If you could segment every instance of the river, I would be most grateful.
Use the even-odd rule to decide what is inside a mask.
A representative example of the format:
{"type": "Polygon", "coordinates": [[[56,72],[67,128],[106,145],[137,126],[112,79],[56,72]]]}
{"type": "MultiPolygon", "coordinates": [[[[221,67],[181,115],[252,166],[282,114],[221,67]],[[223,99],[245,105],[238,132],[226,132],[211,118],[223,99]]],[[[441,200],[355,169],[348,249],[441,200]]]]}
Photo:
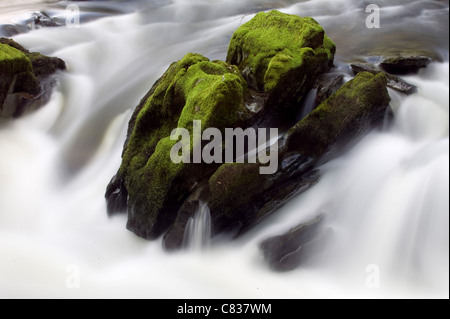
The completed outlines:
{"type": "MultiPolygon", "coordinates": [[[[7,298],[391,298],[449,298],[449,110],[448,1],[374,1],[380,8],[381,25],[379,29],[366,28],[366,2],[349,0],[326,1],[250,0],[155,0],[151,1],[105,1],[79,2],[82,24],[77,28],[42,28],[15,35],[14,39],[30,50],[62,58],[68,64],[67,72],[58,75],[58,84],[48,104],[33,114],[0,126],[0,297],[7,298]],[[160,241],[144,241],[125,229],[126,216],[106,217],[105,187],[118,168],[128,121],[135,106],[170,63],[190,52],[200,53],[212,59],[225,59],[228,43],[234,30],[252,17],[255,12],[270,9],[316,18],[337,45],[336,67],[350,77],[349,63],[398,48],[432,50],[442,61],[431,64],[417,74],[403,77],[418,87],[418,93],[407,97],[390,90],[395,118],[391,127],[366,135],[347,153],[322,167],[322,178],[318,184],[286,205],[251,231],[234,241],[214,241],[206,251],[163,252],[160,241]],[[258,247],[261,242],[319,214],[327,214],[326,224],[333,237],[306,266],[287,273],[276,273],[267,268],[258,247]]],[[[0,24],[23,21],[27,12],[45,7],[51,16],[63,19],[69,2],[10,1],[0,0],[0,24]]]]}

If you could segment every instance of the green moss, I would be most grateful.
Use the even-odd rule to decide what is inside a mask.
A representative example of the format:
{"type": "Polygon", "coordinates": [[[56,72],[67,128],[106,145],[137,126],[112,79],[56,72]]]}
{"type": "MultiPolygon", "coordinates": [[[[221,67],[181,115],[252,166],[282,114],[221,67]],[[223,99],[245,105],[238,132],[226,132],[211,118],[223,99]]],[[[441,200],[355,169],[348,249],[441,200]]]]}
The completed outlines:
{"type": "Polygon", "coordinates": [[[367,72],[361,72],[353,79],[346,83],[317,108],[301,121],[288,131],[286,136],[288,148],[288,152],[294,152],[302,154],[308,154],[317,159],[322,156],[325,152],[339,140],[352,137],[358,134],[361,130],[366,129],[369,123],[374,122],[385,113],[383,112],[389,104],[390,98],[386,86],[387,80],[384,74],[380,73],[375,75],[367,72]]]}
{"type": "Polygon", "coordinates": [[[192,120],[202,120],[202,127],[215,127],[219,128],[232,127],[242,123],[245,118],[245,114],[239,113],[244,109],[244,97],[247,93],[247,86],[245,81],[240,74],[237,69],[227,67],[221,63],[209,62],[202,62],[193,66],[187,71],[185,76],[178,83],[185,94],[186,102],[178,123],[178,127],[183,127],[192,130],[192,120]]]}
{"type": "MultiPolygon", "coordinates": [[[[60,58],[48,57],[36,52],[30,52],[14,41],[14,40],[6,38],[0,38],[0,74],[7,76],[17,76],[13,93],[24,92],[33,95],[37,95],[41,91],[39,80],[49,76],[57,71],[58,69],[63,70],[65,69],[65,63],[60,58]]],[[[9,83],[7,83],[2,86],[9,87],[9,83]]]]}
{"type": "MultiPolygon", "coordinates": [[[[257,90],[277,95],[276,91],[286,89],[285,82],[292,82],[291,86],[298,86],[297,79],[300,78],[300,84],[306,84],[305,78],[315,78],[316,74],[322,72],[324,65],[331,65],[334,57],[335,47],[332,41],[325,36],[323,28],[312,18],[286,14],[275,10],[267,13],[263,12],[259,13],[251,20],[239,28],[234,34],[230,42],[227,58],[228,63],[237,65],[247,79],[257,90]]],[[[309,88],[307,84],[301,92],[296,89],[301,96],[309,88]]],[[[295,96],[293,100],[298,100],[300,96],[295,96]]]]}
{"type": "Polygon", "coordinates": [[[153,153],[159,140],[170,135],[173,129],[179,127],[187,128],[192,132],[192,120],[202,120],[202,127],[231,127],[245,120],[248,115],[245,109],[243,99],[247,91],[246,83],[236,68],[223,62],[215,61],[211,62],[206,58],[197,54],[188,54],[181,60],[172,64],[160,80],[158,85],[153,89],[153,93],[144,100],[134,123],[131,123],[134,127],[125,152],[123,158],[120,174],[125,174],[129,166],[133,172],[143,167],[153,153]]]}
{"type": "MultiPolygon", "coordinates": [[[[247,84],[237,68],[220,61],[210,61],[199,54],[188,54],[181,60],[172,64],[138,107],[138,113],[134,114],[130,124],[133,128],[123,156],[122,164],[118,176],[124,179],[129,197],[129,205],[136,214],[130,214],[129,227],[139,235],[146,237],[156,236],[169,225],[162,210],[175,209],[188,194],[191,186],[200,174],[211,174],[216,166],[203,164],[174,164],[170,158],[170,151],[177,142],[169,139],[171,131],[176,128],[186,128],[193,140],[193,120],[202,120],[202,128],[215,127],[220,129],[237,126],[245,122],[249,115],[244,104],[244,98],[248,92],[247,84]]],[[[193,141],[190,146],[191,154],[193,153],[193,141]]]]}
{"type": "Polygon", "coordinates": [[[0,75],[12,75],[23,72],[32,72],[32,66],[31,62],[24,53],[8,45],[0,43],[0,75]]]}
{"type": "Polygon", "coordinates": [[[264,76],[265,90],[270,92],[275,89],[280,82],[283,75],[287,74],[290,70],[295,69],[301,67],[305,60],[305,56],[312,53],[314,51],[310,48],[300,48],[298,54],[293,54],[290,50],[286,49],[274,56],[270,61],[268,65],[264,76]]]}
{"type": "Polygon", "coordinates": [[[332,40],[329,37],[325,35],[324,37],[323,44],[325,51],[326,55],[327,53],[327,58],[330,64],[330,67],[332,64],[334,59],[334,55],[336,52],[336,46],[332,40]]]}
{"type": "Polygon", "coordinates": [[[183,170],[183,163],[176,164],[171,161],[170,154],[171,148],[178,142],[171,140],[168,136],[159,141],[151,158],[146,165],[144,172],[150,172],[152,178],[146,184],[140,185],[139,189],[145,193],[152,204],[157,207],[160,207],[164,201],[168,199],[167,196],[173,196],[172,200],[182,200],[174,196],[180,194],[171,194],[168,192],[174,180],[183,170]]]}
{"type": "Polygon", "coordinates": [[[267,176],[259,174],[259,165],[244,163],[228,163],[220,166],[209,180],[209,184],[211,195],[208,204],[211,210],[212,214],[225,216],[236,219],[236,213],[243,207],[247,207],[255,199],[251,196],[256,196],[261,193],[261,190],[266,189],[267,176]]]}
{"type": "Polygon", "coordinates": [[[180,77],[182,77],[190,66],[203,61],[208,61],[208,59],[198,54],[187,54],[184,58],[179,61],[172,64],[158,82],[156,86],[152,88],[152,92],[146,99],[142,100],[140,104],[137,108],[139,111],[134,121],[130,121],[131,133],[123,155],[122,164],[119,172],[119,176],[124,176],[129,171],[136,171],[144,167],[151,155],[152,155],[159,140],[170,135],[171,130],[177,127],[178,120],[185,103],[184,95],[180,92],[175,92],[175,85],[180,77]]]}

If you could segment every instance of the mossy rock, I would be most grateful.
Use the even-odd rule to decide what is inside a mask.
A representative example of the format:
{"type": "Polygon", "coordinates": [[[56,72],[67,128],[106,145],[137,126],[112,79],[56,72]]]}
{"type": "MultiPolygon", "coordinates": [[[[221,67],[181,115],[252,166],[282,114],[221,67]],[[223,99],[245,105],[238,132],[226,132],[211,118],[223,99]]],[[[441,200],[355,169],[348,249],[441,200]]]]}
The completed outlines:
{"type": "Polygon", "coordinates": [[[13,75],[17,73],[26,72],[32,72],[32,66],[31,62],[25,54],[17,49],[8,45],[0,43],[0,74],[4,76],[7,75],[13,75]]]}
{"type": "Polygon", "coordinates": [[[384,73],[387,79],[387,87],[391,88],[400,92],[407,95],[410,95],[417,92],[417,87],[410,83],[397,76],[380,70],[375,66],[370,64],[364,63],[360,63],[356,64],[352,64],[350,65],[352,69],[354,74],[357,74],[361,72],[368,72],[373,74],[384,73]]]}
{"type": "Polygon", "coordinates": [[[201,133],[204,128],[214,127],[223,130],[227,127],[236,127],[245,123],[251,117],[244,104],[244,99],[247,94],[247,84],[237,68],[220,61],[210,61],[199,54],[187,54],[182,60],[172,64],[138,107],[130,122],[130,136],[126,144],[121,167],[115,180],[123,180],[127,191],[129,216],[128,221],[128,228],[140,236],[146,238],[158,237],[167,229],[176,217],[176,213],[192,187],[201,176],[211,174],[217,168],[216,164],[207,164],[173,163],[170,157],[171,148],[178,142],[169,138],[173,128],[183,128],[189,131],[191,139],[189,147],[192,154],[196,141],[194,134],[193,120],[201,120],[201,133]]]}
{"type": "Polygon", "coordinates": [[[249,83],[256,90],[269,94],[268,105],[279,108],[284,108],[296,105],[311,88],[318,75],[324,72],[333,64],[334,54],[336,49],[334,43],[326,36],[322,27],[312,18],[286,14],[274,10],[267,13],[263,12],[259,13],[251,20],[239,28],[232,37],[227,54],[227,62],[238,66],[249,83]]]}
{"type": "Polygon", "coordinates": [[[210,192],[209,206],[215,234],[223,232],[233,232],[239,234],[260,221],[294,196],[315,184],[318,178],[315,168],[326,160],[331,159],[339,150],[362,134],[364,130],[369,130],[383,118],[390,101],[386,85],[386,78],[383,73],[375,74],[364,72],[358,74],[355,78],[346,83],[336,92],[307,116],[290,129],[279,142],[279,164],[278,171],[272,175],[259,175],[259,164],[223,164],[209,180],[210,192]]]}
{"type": "Polygon", "coordinates": [[[330,151],[330,146],[336,147],[336,143],[344,143],[368,128],[369,124],[379,122],[384,116],[390,101],[390,97],[387,90],[387,78],[383,73],[373,74],[366,72],[362,72],[357,74],[355,78],[346,83],[335,93],[305,118],[288,131],[285,137],[286,151],[302,154],[308,154],[313,158],[317,159],[323,156],[325,152],[330,151]]]}
{"type": "Polygon", "coordinates": [[[2,76],[2,90],[0,93],[5,95],[9,93],[23,92],[29,94],[35,95],[38,94],[40,89],[38,80],[34,72],[31,61],[26,54],[19,50],[6,44],[0,43],[0,76],[2,76]],[[6,87],[6,86],[13,84],[13,88],[6,87]],[[13,79],[15,83],[12,83],[13,79]]]}
{"type": "Polygon", "coordinates": [[[264,197],[264,191],[270,188],[275,181],[266,175],[261,175],[259,171],[259,165],[248,163],[225,163],[209,179],[210,194],[211,194],[208,204],[210,210],[213,223],[213,233],[229,232],[236,233],[250,223],[250,219],[254,218],[254,212],[259,208],[258,205],[264,197]]]}
{"type": "Polygon", "coordinates": [[[225,128],[258,128],[260,123],[270,123],[271,114],[252,111],[245,106],[261,100],[265,108],[275,114],[284,109],[295,109],[319,76],[332,65],[335,47],[332,41],[326,37],[322,28],[311,18],[304,18],[273,11],[257,14],[254,19],[240,27],[233,36],[228,53],[227,62],[211,61],[198,54],[188,54],[181,60],[172,64],[141,101],[131,117],[120,169],[109,185],[106,194],[110,214],[119,209],[128,211],[127,228],[142,238],[153,239],[166,233],[163,244],[166,249],[181,248],[186,223],[193,216],[200,201],[206,201],[210,209],[213,235],[225,232],[239,234],[253,226],[293,197],[316,183],[319,177],[316,167],[343,145],[347,144],[382,117],[389,103],[385,77],[382,73],[375,75],[363,72],[341,87],[307,116],[298,123],[289,122],[288,131],[280,140],[278,146],[278,170],[272,175],[259,174],[264,165],[248,163],[231,163],[221,164],[191,163],[174,163],[169,155],[177,141],[169,138],[173,129],[187,130],[191,138],[188,148],[191,153],[196,149],[198,136],[205,128],[216,127],[224,134],[225,128]],[[201,120],[201,128],[192,127],[195,120],[201,120]]]}
{"type": "Polygon", "coordinates": [[[46,80],[58,70],[65,70],[65,63],[60,58],[48,57],[36,52],[30,52],[11,39],[5,38],[0,38],[0,118],[4,118],[17,117],[30,110],[37,108],[46,103],[50,95],[50,90],[53,83],[46,80]],[[45,80],[45,85],[42,84],[45,80]]]}

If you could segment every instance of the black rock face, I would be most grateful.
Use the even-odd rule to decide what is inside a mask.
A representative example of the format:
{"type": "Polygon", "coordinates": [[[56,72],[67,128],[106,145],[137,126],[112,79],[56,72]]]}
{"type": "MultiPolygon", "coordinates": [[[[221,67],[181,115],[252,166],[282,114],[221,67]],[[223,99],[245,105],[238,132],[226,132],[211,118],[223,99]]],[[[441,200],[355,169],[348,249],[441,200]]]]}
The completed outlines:
{"type": "Polygon", "coordinates": [[[386,59],[382,61],[380,65],[382,69],[389,73],[394,74],[400,75],[413,74],[417,73],[421,68],[425,68],[432,62],[431,58],[424,56],[412,56],[408,57],[395,57],[386,59]]]}
{"type": "Polygon", "coordinates": [[[261,243],[260,248],[263,254],[265,260],[271,269],[278,271],[288,271],[296,268],[307,261],[309,247],[321,238],[320,235],[323,217],[319,216],[311,221],[300,225],[281,235],[272,237],[261,243]]]}

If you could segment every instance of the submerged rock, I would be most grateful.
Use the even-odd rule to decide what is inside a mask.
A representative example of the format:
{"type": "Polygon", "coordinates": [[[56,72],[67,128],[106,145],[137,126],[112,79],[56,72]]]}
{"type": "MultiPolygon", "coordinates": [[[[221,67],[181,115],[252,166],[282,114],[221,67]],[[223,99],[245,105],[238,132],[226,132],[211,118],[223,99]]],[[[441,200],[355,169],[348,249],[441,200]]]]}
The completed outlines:
{"type": "Polygon", "coordinates": [[[415,85],[411,84],[404,80],[392,74],[387,73],[379,70],[373,65],[369,64],[351,64],[351,67],[354,73],[357,74],[361,72],[369,72],[373,74],[384,73],[387,78],[387,86],[404,94],[409,95],[417,92],[417,88],[415,85]]]}
{"type": "Polygon", "coordinates": [[[322,103],[327,99],[341,87],[344,83],[344,75],[337,73],[325,73],[317,79],[316,83],[315,83],[314,87],[317,91],[315,102],[313,108],[315,108],[322,103]]]}
{"type": "Polygon", "coordinates": [[[260,248],[266,261],[271,269],[278,271],[287,271],[295,269],[307,261],[309,251],[311,246],[321,239],[321,232],[323,217],[319,216],[311,221],[300,225],[279,236],[275,236],[265,240],[260,244],[260,248]]]}
{"type": "Polygon", "coordinates": [[[31,17],[27,22],[27,24],[31,26],[31,30],[37,27],[43,27],[41,28],[48,27],[56,27],[63,26],[64,24],[52,18],[45,12],[34,12],[31,17]]]}
{"type": "Polygon", "coordinates": [[[7,118],[18,117],[45,104],[49,99],[54,82],[51,77],[56,71],[65,69],[65,64],[60,58],[48,57],[36,52],[30,52],[14,41],[6,38],[0,38],[0,118],[7,118]]]}
{"type": "Polygon", "coordinates": [[[385,59],[380,63],[381,68],[387,72],[393,74],[403,75],[407,74],[411,74],[417,73],[420,69],[428,66],[432,61],[431,57],[423,56],[411,56],[407,57],[393,57],[385,59]]]}

